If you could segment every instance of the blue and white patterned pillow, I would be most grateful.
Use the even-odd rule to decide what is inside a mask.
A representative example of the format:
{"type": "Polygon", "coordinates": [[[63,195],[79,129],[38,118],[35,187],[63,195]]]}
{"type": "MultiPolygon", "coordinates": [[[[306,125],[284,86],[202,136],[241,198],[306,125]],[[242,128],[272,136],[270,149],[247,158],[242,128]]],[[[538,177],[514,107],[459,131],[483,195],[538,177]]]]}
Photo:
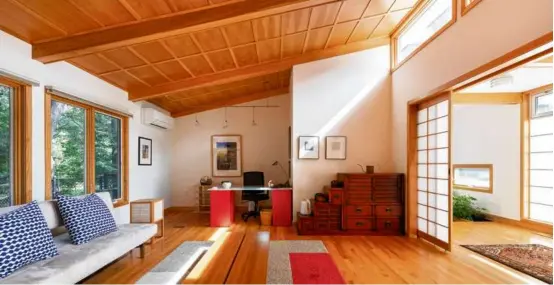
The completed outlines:
{"type": "Polygon", "coordinates": [[[52,234],[42,213],[36,201],[34,201],[10,212],[0,215],[0,279],[6,277],[18,269],[26,265],[58,255],[58,253],[52,234]]]}
{"type": "Polygon", "coordinates": [[[58,195],[58,206],[63,220],[73,244],[84,244],[98,237],[117,231],[117,227],[113,215],[101,197],[95,194],[92,194],[85,197],[71,197],[62,195],[58,195]]]}

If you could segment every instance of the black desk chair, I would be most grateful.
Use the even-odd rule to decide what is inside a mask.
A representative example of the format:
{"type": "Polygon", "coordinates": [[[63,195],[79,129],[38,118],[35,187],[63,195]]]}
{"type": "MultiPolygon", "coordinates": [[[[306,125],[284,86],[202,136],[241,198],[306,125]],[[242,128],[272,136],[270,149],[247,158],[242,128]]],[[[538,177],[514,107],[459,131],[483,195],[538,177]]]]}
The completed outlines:
{"type": "MultiPolygon", "coordinates": [[[[258,217],[260,214],[258,203],[260,201],[269,200],[269,195],[268,191],[259,190],[254,190],[252,191],[242,191],[242,200],[253,201],[255,206],[253,211],[249,211],[242,214],[243,221],[247,221],[251,217],[258,217]]],[[[243,186],[248,187],[265,187],[264,177],[264,173],[257,171],[253,171],[249,172],[243,172],[243,186]]]]}

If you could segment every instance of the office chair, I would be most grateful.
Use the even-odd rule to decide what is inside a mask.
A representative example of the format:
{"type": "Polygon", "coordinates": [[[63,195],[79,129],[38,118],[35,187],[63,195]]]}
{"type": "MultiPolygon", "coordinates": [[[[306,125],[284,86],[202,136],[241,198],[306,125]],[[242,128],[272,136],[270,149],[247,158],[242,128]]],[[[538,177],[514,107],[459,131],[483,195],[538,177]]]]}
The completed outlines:
{"type": "MultiPolygon", "coordinates": [[[[269,200],[269,195],[268,191],[258,190],[251,190],[249,191],[242,191],[242,200],[253,201],[255,206],[253,211],[249,211],[242,214],[243,221],[247,221],[251,217],[258,217],[260,214],[258,203],[260,201],[269,200]]],[[[243,172],[243,186],[248,187],[265,187],[264,177],[264,173],[257,171],[253,171],[249,172],[243,172]]]]}

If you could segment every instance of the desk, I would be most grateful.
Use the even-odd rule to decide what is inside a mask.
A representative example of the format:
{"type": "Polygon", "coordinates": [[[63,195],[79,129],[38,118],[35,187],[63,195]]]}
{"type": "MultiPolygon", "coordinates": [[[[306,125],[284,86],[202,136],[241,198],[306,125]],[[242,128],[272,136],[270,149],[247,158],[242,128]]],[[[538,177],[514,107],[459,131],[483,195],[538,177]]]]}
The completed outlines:
{"type": "Polygon", "coordinates": [[[229,189],[225,189],[217,187],[209,188],[210,194],[210,225],[213,227],[227,227],[234,223],[235,191],[269,191],[271,196],[272,206],[272,226],[292,226],[292,188],[279,188],[257,187],[233,187],[229,189]]]}

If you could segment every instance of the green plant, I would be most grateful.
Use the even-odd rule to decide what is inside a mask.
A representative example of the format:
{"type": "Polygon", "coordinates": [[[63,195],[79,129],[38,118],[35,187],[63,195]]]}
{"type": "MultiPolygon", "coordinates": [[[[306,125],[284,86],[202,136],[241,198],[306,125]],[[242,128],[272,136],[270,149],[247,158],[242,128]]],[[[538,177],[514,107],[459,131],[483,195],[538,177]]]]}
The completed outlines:
{"type": "Polygon", "coordinates": [[[453,198],[453,215],[455,219],[463,219],[472,221],[477,220],[484,220],[486,209],[481,207],[478,207],[475,202],[477,199],[469,195],[465,194],[460,194],[455,191],[453,198]]]}

